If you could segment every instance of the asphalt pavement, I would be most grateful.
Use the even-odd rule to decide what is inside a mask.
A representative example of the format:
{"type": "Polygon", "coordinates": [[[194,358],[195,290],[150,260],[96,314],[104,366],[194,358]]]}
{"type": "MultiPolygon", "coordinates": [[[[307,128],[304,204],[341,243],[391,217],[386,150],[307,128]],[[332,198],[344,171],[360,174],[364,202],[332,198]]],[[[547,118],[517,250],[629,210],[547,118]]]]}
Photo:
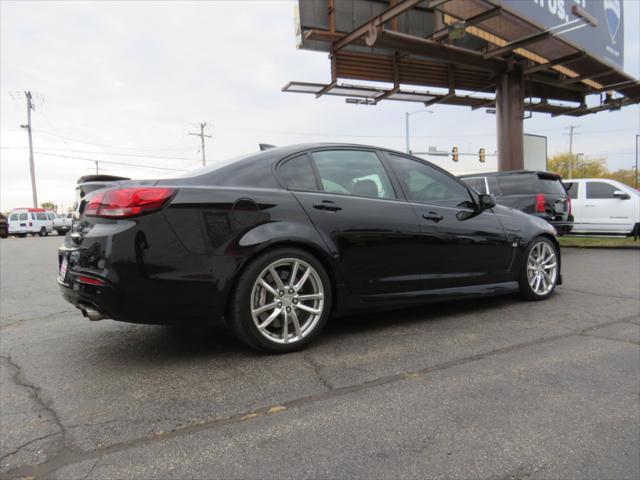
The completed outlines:
{"type": "Polygon", "coordinates": [[[564,283],[547,302],[525,302],[513,297],[470,300],[331,321],[320,340],[304,352],[268,357],[246,348],[220,326],[187,329],[131,325],[110,321],[90,322],[62,300],[56,284],[58,237],[0,240],[0,476],[4,478],[104,479],[235,478],[351,478],[640,479],[640,251],[568,249],[562,251],[564,283]]]}

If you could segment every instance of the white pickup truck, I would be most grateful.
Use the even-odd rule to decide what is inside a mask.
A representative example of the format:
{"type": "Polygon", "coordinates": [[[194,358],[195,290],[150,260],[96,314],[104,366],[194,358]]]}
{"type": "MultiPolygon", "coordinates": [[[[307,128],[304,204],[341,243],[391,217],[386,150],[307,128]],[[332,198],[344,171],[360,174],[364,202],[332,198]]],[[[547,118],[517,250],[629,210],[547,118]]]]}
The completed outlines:
{"type": "Polygon", "coordinates": [[[610,179],[592,178],[594,179],[563,179],[563,183],[570,197],[574,219],[572,234],[638,236],[640,232],[640,192],[620,182],[610,179]]]}
{"type": "Polygon", "coordinates": [[[73,213],[68,213],[66,214],[58,215],[54,218],[53,223],[53,229],[60,235],[64,235],[71,230],[73,218],[73,213]]]}

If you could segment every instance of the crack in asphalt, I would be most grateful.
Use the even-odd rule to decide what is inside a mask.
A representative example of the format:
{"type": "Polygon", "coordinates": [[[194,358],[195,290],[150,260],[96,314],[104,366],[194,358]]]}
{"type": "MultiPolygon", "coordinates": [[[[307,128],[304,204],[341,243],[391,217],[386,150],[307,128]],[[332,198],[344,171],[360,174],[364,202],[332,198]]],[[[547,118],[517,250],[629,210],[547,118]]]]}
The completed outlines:
{"type": "Polygon", "coordinates": [[[51,418],[58,429],[58,431],[30,441],[17,448],[15,451],[8,455],[3,456],[1,460],[5,460],[8,456],[17,454],[23,448],[36,441],[56,435],[61,436],[56,443],[56,449],[54,453],[57,453],[66,448],[67,444],[67,431],[56,411],[52,408],[51,403],[43,398],[41,392],[41,388],[27,381],[23,374],[22,369],[18,364],[13,361],[11,355],[0,355],[0,358],[6,361],[9,366],[15,370],[12,380],[15,384],[24,388],[29,392],[29,397],[42,410],[51,418]]]}
{"type": "Polygon", "coordinates": [[[303,357],[306,362],[312,367],[316,376],[321,383],[330,391],[334,390],[333,386],[324,376],[320,370],[324,367],[317,362],[307,353],[303,353],[303,357]]]}
{"type": "Polygon", "coordinates": [[[264,416],[271,415],[341,397],[357,392],[406,380],[414,380],[431,373],[497,356],[575,336],[583,336],[593,330],[621,323],[627,323],[631,320],[639,318],[638,313],[625,317],[591,326],[580,330],[534,340],[496,349],[411,371],[381,377],[350,386],[335,388],[322,393],[297,398],[275,406],[270,406],[232,415],[224,418],[190,424],[167,432],[160,432],[153,435],[136,438],[123,442],[87,451],[67,449],[63,452],[52,456],[48,456],[46,461],[40,464],[19,466],[4,473],[3,478],[36,477],[48,477],[52,473],[67,465],[93,459],[100,459],[107,455],[158,442],[184,436],[192,435],[202,431],[238,424],[264,416]]]}
{"type": "Polygon", "coordinates": [[[0,457],[0,464],[6,459],[12,456],[17,454],[19,452],[24,448],[32,444],[56,435],[60,435],[60,432],[53,432],[37,438],[28,441],[24,443],[19,446],[14,450],[0,457]]]}
{"type": "Polygon", "coordinates": [[[583,294],[603,297],[620,299],[635,300],[640,301],[639,297],[630,296],[622,295],[612,295],[604,293],[587,291],[585,290],[573,289],[567,288],[563,286],[561,291],[566,291],[570,292],[583,294]]]}
{"type": "Polygon", "coordinates": [[[636,342],[632,340],[627,340],[600,335],[585,333],[580,334],[580,335],[591,338],[595,338],[605,340],[622,343],[629,344],[637,346],[640,346],[640,342],[636,342]]]}

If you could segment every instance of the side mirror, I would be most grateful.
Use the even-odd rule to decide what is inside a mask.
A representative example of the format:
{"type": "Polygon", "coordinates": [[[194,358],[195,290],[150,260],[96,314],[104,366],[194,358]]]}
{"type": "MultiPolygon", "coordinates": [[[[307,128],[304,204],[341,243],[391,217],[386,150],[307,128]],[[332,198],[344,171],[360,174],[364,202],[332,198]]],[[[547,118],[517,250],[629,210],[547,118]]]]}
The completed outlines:
{"type": "Polygon", "coordinates": [[[481,211],[486,210],[492,208],[496,206],[496,202],[495,197],[491,194],[479,194],[478,197],[478,206],[481,211]]]}
{"type": "Polygon", "coordinates": [[[613,196],[616,198],[623,200],[629,199],[631,197],[625,192],[620,190],[616,190],[613,192],[613,196]]]}

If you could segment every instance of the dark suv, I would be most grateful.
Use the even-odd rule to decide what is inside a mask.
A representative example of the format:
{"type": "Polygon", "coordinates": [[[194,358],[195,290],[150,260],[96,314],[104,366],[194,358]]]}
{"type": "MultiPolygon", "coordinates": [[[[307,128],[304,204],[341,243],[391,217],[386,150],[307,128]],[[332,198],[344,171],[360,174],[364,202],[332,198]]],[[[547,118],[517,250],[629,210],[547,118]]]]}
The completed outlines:
{"type": "Polygon", "coordinates": [[[567,234],[571,232],[573,225],[573,218],[571,214],[571,202],[559,175],[553,173],[538,171],[506,171],[502,172],[463,175],[459,177],[479,193],[494,195],[497,203],[517,209],[544,219],[554,226],[559,234],[567,234]]]}

